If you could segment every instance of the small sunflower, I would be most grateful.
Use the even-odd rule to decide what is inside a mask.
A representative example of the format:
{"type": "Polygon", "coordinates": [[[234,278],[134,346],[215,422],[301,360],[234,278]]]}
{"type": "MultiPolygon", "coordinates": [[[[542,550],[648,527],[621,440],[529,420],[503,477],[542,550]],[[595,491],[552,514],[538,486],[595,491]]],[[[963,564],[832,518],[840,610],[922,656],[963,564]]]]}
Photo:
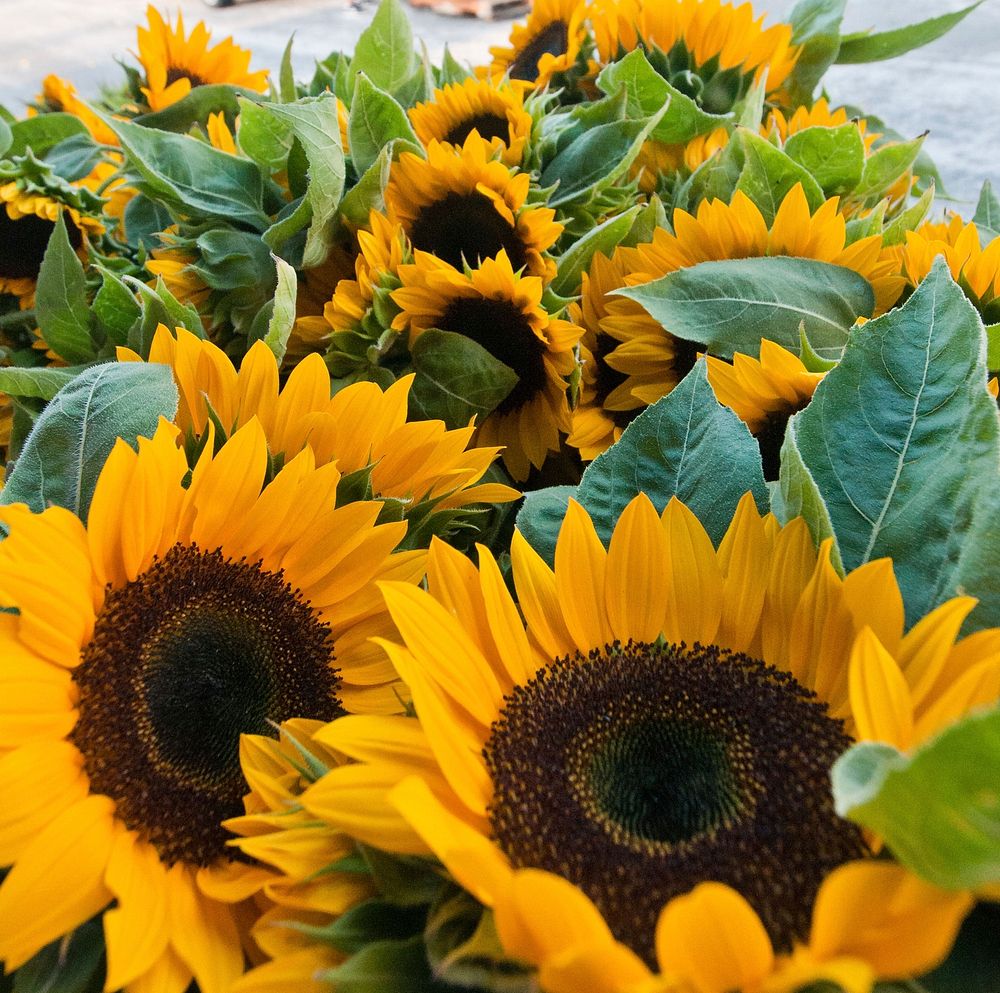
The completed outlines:
{"type": "Polygon", "coordinates": [[[765,136],[772,133],[777,134],[782,144],[792,135],[812,127],[837,128],[854,119],[864,144],[866,152],[870,152],[875,141],[880,137],[880,133],[868,131],[868,122],[863,118],[849,118],[846,108],[842,107],[831,109],[828,101],[825,97],[814,102],[811,107],[799,106],[791,113],[786,115],[780,108],[773,108],[761,128],[761,134],[765,136]]]}
{"type": "Polygon", "coordinates": [[[492,77],[507,75],[512,80],[525,82],[539,88],[548,84],[554,75],[564,72],[573,66],[586,38],[586,20],[589,6],[586,0],[536,0],[525,25],[517,24],[513,27],[506,46],[491,47],[492,63],[485,72],[492,77]]]}
{"type": "Polygon", "coordinates": [[[172,27],[151,4],[147,9],[148,27],[138,27],[139,60],[146,74],[146,85],[141,88],[151,109],[157,111],[178,102],[199,85],[225,83],[260,92],[266,91],[268,74],[266,70],[249,72],[251,53],[235,45],[230,37],[209,48],[211,35],[204,22],[197,22],[189,37],[185,35],[182,13],[178,13],[176,26],[172,27]]]}
{"type": "Polygon", "coordinates": [[[41,192],[26,189],[15,179],[0,186],[0,292],[17,296],[23,309],[33,307],[37,280],[46,248],[59,214],[63,212],[70,244],[82,259],[86,258],[88,238],[102,234],[105,229],[100,221],[41,192]]]}
{"type": "MultiPolygon", "coordinates": [[[[186,436],[202,440],[212,424],[231,434],[254,419],[262,426],[271,457],[286,462],[308,447],[319,466],[335,462],[342,476],[370,468],[370,485],[375,499],[399,499],[407,509],[430,502],[438,510],[454,509],[476,503],[506,502],[519,496],[511,487],[479,482],[499,453],[496,447],[468,448],[474,428],[448,430],[441,421],[407,421],[407,403],[412,377],[403,378],[384,391],[374,383],[356,383],[331,395],[331,377],[320,355],[308,355],[292,369],[283,387],[279,387],[279,369],[273,353],[261,342],[254,343],[237,370],[229,357],[215,345],[178,327],[173,334],[160,324],[151,345],[149,361],[171,367],[181,397],[175,423],[186,436]]],[[[119,361],[141,361],[139,355],[125,348],[118,348],[119,361]]]]}
{"type": "Polygon", "coordinates": [[[505,251],[516,271],[524,268],[529,275],[551,279],[555,272],[555,263],[543,255],[562,234],[562,226],[554,220],[554,209],[526,206],[531,177],[526,173],[516,173],[493,157],[493,147],[477,134],[469,134],[460,150],[447,143],[429,142],[426,159],[412,153],[403,153],[392,167],[385,195],[389,220],[400,224],[414,249],[430,253],[461,271],[465,263],[472,267],[505,251]]]}
{"type": "MultiPolygon", "coordinates": [[[[814,259],[850,268],[869,280],[876,296],[876,315],[884,312],[896,301],[904,282],[896,273],[898,264],[889,250],[883,250],[880,236],[874,235],[847,245],[846,218],[838,211],[839,200],[833,197],[811,213],[801,186],[797,184],[784,198],[770,227],[755,204],[739,191],[729,205],[720,200],[701,202],[695,216],[680,210],[674,212],[674,234],[663,228],[656,231],[652,242],[629,248],[618,248],[612,260],[615,271],[625,273],[623,286],[639,285],[705,261],[781,255],[814,259]]],[[[638,410],[669,393],[693,366],[700,349],[696,344],[672,337],[637,303],[623,297],[610,297],[604,305],[606,313],[599,321],[597,360],[625,379],[615,394],[615,411],[638,410]]],[[[615,289],[603,282],[604,294],[615,289]]]]}
{"type": "Polygon", "coordinates": [[[807,405],[826,373],[810,372],[798,357],[772,341],[761,339],[759,359],[736,352],[731,363],[706,355],[707,377],[719,402],[731,408],[748,427],[760,445],[766,481],[777,480],[780,466],[780,451],[789,417],[807,405]]]}
{"type": "Polygon", "coordinates": [[[967,223],[956,213],[945,223],[926,223],[915,231],[907,232],[905,245],[895,250],[900,260],[900,271],[910,287],[915,287],[929,274],[935,258],[940,255],[945,258],[952,276],[979,311],[986,325],[1000,322],[1000,236],[993,239],[983,248],[976,223],[967,223]]]}
{"type": "Polygon", "coordinates": [[[359,764],[330,772],[304,793],[303,807],[324,821],[386,851],[434,854],[462,886],[493,911],[507,953],[537,966],[546,993],[639,993],[653,989],[682,993],[785,993],[824,979],[867,993],[876,978],[901,979],[924,973],[944,957],[973,898],[967,893],[939,891],[890,861],[875,858],[859,827],[836,817],[829,782],[829,766],[853,742],[895,719],[916,742],[1000,693],[1000,631],[954,640],[974,601],[963,597],[944,603],[905,634],[902,598],[889,560],[873,561],[842,578],[831,565],[829,541],[817,551],[801,518],[783,527],[745,496],[718,550],[693,514],[675,499],[660,515],[642,494],[625,509],[606,550],[585,511],[571,501],[550,569],[518,533],[511,548],[515,603],[492,554],[481,548],[478,569],[441,542],[429,550],[427,590],[390,583],[381,586],[402,643],[384,645],[412,692],[423,740],[414,733],[414,718],[340,719],[316,736],[359,764]],[[878,678],[883,655],[892,661],[907,693],[887,693],[878,678]],[[384,753],[373,756],[372,740],[384,741],[384,753]]]}
{"type": "Polygon", "coordinates": [[[523,96],[517,88],[492,81],[470,78],[461,83],[451,84],[435,91],[431,100],[411,108],[408,113],[417,137],[426,147],[432,141],[440,141],[461,148],[473,130],[509,165],[519,165],[532,130],[533,118],[525,109],[523,96]]]}
{"type": "Polygon", "coordinates": [[[232,858],[220,821],[242,812],[245,786],[238,755],[241,732],[268,734],[271,723],[299,716],[328,720],[346,710],[394,712],[400,707],[396,676],[367,639],[389,629],[374,582],[391,577],[414,583],[423,572],[424,552],[395,552],[407,525],[375,523],[382,505],[371,501],[336,507],[339,473],[332,464],[317,468],[310,450],[299,453],[262,490],[269,456],[262,428],[252,420],[213,455],[209,444],[191,474],[174,426],[163,422],[152,440],[140,439],[138,454],[120,440],[99,476],[86,525],[61,507],[34,514],[21,504],[3,507],[0,516],[10,534],[0,546],[0,600],[17,612],[2,614],[0,780],[5,801],[0,817],[0,864],[13,865],[0,888],[0,959],[13,970],[43,947],[102,911],[108,954],[107,989],[183,991],[193,975],[203,993],[224,993],[243,969],[240,902],[258,889],[260,870],[232,858]]]}
{"type": "Polygon", "coordinates": [[[582,330],[570,322],[550,317],[542,306],[543,282],[536,277],[518,275],[504,250],[496,257],[466,275],[426,253],[417,252],[415,264],[400,267],[401,288],[391,295],[401,310],[394,325],[399,331],[409,329],[411,343],[429,327],[459,333],[474,340],[518,375],[518,383],[479,427],[477,438],[481,444],[503,446],[503,462],[516,480],[525,480],[531,467],[540,468],[551,451],[558,451],[560,434],[570,431],[571,422],[567,396],[568,380],[576,365],[574,351],[582,330]]]}

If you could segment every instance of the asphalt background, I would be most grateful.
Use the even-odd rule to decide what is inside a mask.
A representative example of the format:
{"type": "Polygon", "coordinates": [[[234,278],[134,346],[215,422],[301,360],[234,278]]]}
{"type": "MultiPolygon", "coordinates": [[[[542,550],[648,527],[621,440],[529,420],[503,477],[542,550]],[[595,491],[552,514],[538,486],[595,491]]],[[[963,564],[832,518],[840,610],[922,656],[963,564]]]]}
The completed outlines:
{"type": "MultiPolygon", "coordinates": [[[[969,215],[984,177],[1000,187],[1000,0],[987,0],[945,38],[891,62],[831,68],[826,85],[834,102],[861,105],[909,138],[929,129],[926,148],[935,159],[957,209],[969,215]]],[[[84,95],[95,95],[102,82],[115,82],[118,70],[113,56],[129,61],[129,50],[136,48],[135,24],[145,20],[145,0],[0,0],[0,101],[17,114],[37,92],[43,76],[51,71],[70,79],[84,95]]],[[[245,0],[232,8],[214,9],[196,0],[163,3],[172,14],[181,9],[188,24],[204,18],[218,40],[230,34],[255,53],[253,66],[277,69],[288,35],[295,31],[294,59],[300,76],[311,75],[313,61],[336,49],[351,50],[375,9],[369,0],[358,10],[345,0],[245,0]]],[[[446,42],[458,59],[478,63],[486,58],[489,45],[504,42],[511,23],[442,16],[414,8],[410,13],[416,36],[423,39],[433,59],[439,57],[446,42]]],[[[887,29],[963,7],[966,0],[850,0],[844,30],[887,29]]],[[[754,5],[773,21],[789,14],[795,0],[775,0],[754,5]]]]}

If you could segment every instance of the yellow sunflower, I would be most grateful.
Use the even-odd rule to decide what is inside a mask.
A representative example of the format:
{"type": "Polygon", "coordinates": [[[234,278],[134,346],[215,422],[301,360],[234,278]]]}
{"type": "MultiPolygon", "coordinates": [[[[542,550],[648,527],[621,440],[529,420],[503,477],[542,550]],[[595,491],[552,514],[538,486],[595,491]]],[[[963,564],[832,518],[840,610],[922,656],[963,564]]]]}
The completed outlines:
{"type": "Polygon", "coordinates": [[[707,377],[719,402],[731,408],[747,426],[757,439],[762,452],[765,480],[777,480],[780,466],[780,451],[788,418],[807,405],[826,373],[810,372],[798,357],[772,341],[761,339],[759,359],[740,353],[735,353],[731,364],[713,356],[706,356],[707,377]]]}
{"type": "Polygon", "coordinates": [[[393,553],[406,531],[405,523],[375,524],[382,505],[371,501],[336,507],[339,471],[331,464],[317,468],[310,450],[299,453],[262,489],[269,458],[263,430],[253,419],[214,455],[209,444],[191,475],[174,426],[163,421],[152,440],[140,439],[138,454],[120,440],[98,478],[87,524],[58,506],[33,515],[23,504],[3,507],[0,516],[10,535],[0,546],[0,601],[17,612],[2,614],[0,665],[0,782],[5,802],[0,817],[0,864],[13,865],[0,889],[0,957],[9,971],[102,910],[108,953],[107,990],[183,992],[193,976],[204,993],[224,993],[243,969],[244,908],[236,906],[260,888],[261,871],[232,857],[220,821],[241,812],[245,784],[238,757],[240,733],[268,734],[271,723],[300,715],[327,720],[346,710],[396,712],[401,704],[393,667],[367,638],[390,629],[374,581],[391,577],[413,583],[422,575],[425,552],[393,553]]]}
{"type": "Polygon", "coordinates": [[[389,220],[400,224],[414,249],[429,253],[461,270],[465,262],[472,267],[505,251],[515,270],[525,269],[529,275],[553,278],[556,264],[543,255],[562,234],[562,226],[554,220],[554,209],[526,206],[531,177],[526,173],[515,173],[495,157],[492,146],[481,136],[470,133],[460,149],[446,143],[431,141],[427,148],[427,158],[404,152],[392,167],[385,197],[389,220]]]}
{"type": "Polygon", "coordinates": [[[945,258],[952,276],[979,311],[986,324],[997,323],[1000,319],[1000,237],[994,238],[983,249],[977,227],[973,222],[967,223],[956,213],[945,223],[926,223],[915,231],[906,233],[906,244],[895,250],[900,260],[900,270],[910,287],[916,287],[930,272],[934,259],[939,255],[945,258]]]}
{"type": "Polygon", "coordinates": [[[478,569],[441,542],[429,551],[427,590],[391,583],[381,586],[402,642],[384,644],[411,691],[422,737],[410,717],[334,721],[315,737],[358,763],[329,772],[302,796],[305,810],[366,843],[394,852],[434,854],[462,886],[493,911],[507,953],[537,966],[546,993],[786,993],[826,979],[854,993],[868,993],[875,979],[902,979],[921,974],[945,957],[972,897],[938,890],[891,861],[875,859],[860,829],[835,815],[827,772],[850,744],[895,721],[918,741],[1000,693],[1000,629],[955,641],[974,600],[963,597],[946,602],[904,634],[903,603],[889,560],[872,561],[842,578],[831,565],[829,541],[817,551],[801,518],[783,527],[745,496],[718,550],[692,513],[674,499],[660,515],[642,494],[625,509],[606,550],[585,511],[572,501],[556,545],[554,570],[516,533],[511,550],[516,606],[493,555],[481,548],[478,569]],[[884,658],[893,660],[907,692],[888,692],[879,676],[884,658]]]}
{"type": "MultiPolygon", "coordinates": [[[[625,272],[624,286],[638,285],[705,261],[781,255],[814,259],[850,268],[870,281],[876,297],[876,315],[885,312],[897,299],[904,282],[897,274],[898,265],[891,252],[882,248],[881,236],[874,235],[846,245],[846,219],[838,210],[839,200],[833,197],[811,213],[801,186],[797,184],[784,198],[770,227],[755,204],[739,191],[729,205],[720,200],[701,202],[695,216],[680,210],[674,212],[674,234],[663,228],[656,230],[653,241],[633,248],[618,248],[612,260],[616,272],[625,272]]],[[[616,388],[613,410],[637,410],[669,393],[694,364],[700,346],[672,337],[638,303],[622,297],[609,297],[605,303],[606,315],[599,319],[599,360],[625,380],[616,388]]],[[[603,284],[604,294],[616,288],[603,284]]]]}
{"type": "Polygon", "coordinates": [[[266,91],[268,74],[266,70],[249,72],[251,52],[237,46],[230,37],[209,48],[211,35],[204,22],[197,22],[189,37],[185,35],[182,13],[178,13],[176,26],[172,27],[151,4],[147,9],[148,27],[138,27],[139,60],[146,74],[146,85],[141,88],[151,109],[157,111],[177,102],[189,94],[194,87],[206,84],[225,83],[260,92],[266,91]]]}
{"type": "MultiPolygon", "coordinates": [[[[237,370],[228,356],[217,346],[179,327],[172,334],[164,325],[157,326],[148,361],[170,366],[181,397],[175,422],[184,434],[201,439],[212,421],[230,434],[254,419],[261,424],[271,456],[286,461],[308,448],[319,465],[335,462],[342,476],[371,467],[370,485],[375,499],[397,498],[408,508],[430,501],[437,509],[452,509],[476,503],[506,502],[520,495],[508,486],[479,482],[498,454],[498,447],[468,448],[474,428],[448,430],[442,421],[407,421],[407,405],[412,376],[400,380],[384,391],[373,383],[356,383],[332,395],[330,374],[320,355],[311,354],[296,365],[281,388],[275,355],[261,342],[254,343],[237,370]]],[[[119,361],[141,361],[140,356],[126,348],[118,348],[119,361]]]]}
{"type": "MultiPolygon", "coordinates": [[[[73,84],[57,75],[50,74],[43,79],[42,91],[36,99],[37,103],[46,107],[53,111],[69,113],[79,118],[96,141],[102,144],[118,146],[118,139],[114,132],[79,96],[73,84]]],[[[29,116],[34,116],[35,110],[29,110],[29,116]]]]}
{"type": "Polygon", "coordinates": [[[430,101],[418,104],[408,111],[416,135],[426,147],[432,141],[446,142],[460,149],[473,131],[486,141],[503,162],[513,166],[520,164],[525,146],[530,137],[533,123],[532,117],[524,108],[523,96],[517,88],[497,82],[470,78],[461,83],[451,84],[435,91],[430,101]]]}
{"type": "Polygon", "coordinates": [[[192,305],[206,323],[206,327],[211,327],[211,311],[210,300],[212,291],[195,270],[196,257],[193,253],[175,242],[177,228],[173,227],[157,235],[162,246],[151,249],[143,267],[155,278],[159,276],[169,291],[179,302],[192,305]]]}
{"type": "Polygon", "coordinates": [[[23,309],[32,308],[37,280],[43,257],[58,216],[62,211],[70,243],[82,260],[86,258],[88,238],[102,234],[105,229],[100,221],[43,193],[24,190],[17,180],[0,185],[0,292],[17,296],[23,309]]]}
{"type": "Polygon", "coordinates": [[[729,134],[726,128],[717,128],[684,144],[669,144],[650,139],[644,142],[636,159],[630,169],[630,178],[638,178],[640,190],[648,194],[656,190],[661,176],[675,173],[681,170],[692,172],[728,144],[729,134]]]}
{"type": "Polygon", "coordinates": [[[541,304],[544,285],[540,278],[516,274],[505,251],[501,250],[497,258],[487,261],[467,275],[425,253],[417,251],[415,264],[400,267],[401,288],[391,295],[401,310],[393,326],[399,330],[409,330],[411,344],[428,328],[459,333],[474,340],[517,374],[518,381],[509,394],[479,426],[477,441],[490,446],[503,446],[503,462],[516,480],[525,480],[531,467],[540,468],[551,451],[558,451],[560,434],[570,431],[571,423],[567,397],[568,379],[576,365],[574,350],[583,330],[567,321],[550,317],[541,304]]]}
{"type": "Polygon", "coordinates": [[[513,26],[507,46],[491,47],[492,63],[485,72],[489,77],[508,76],[511,80],[522,81],[539,88],[548,84],[554,75],[568,70],[575,62],[586,37],[586,21],[589,6],[586,0],[538,0],[533,4],[527,23],[513,26]]]}

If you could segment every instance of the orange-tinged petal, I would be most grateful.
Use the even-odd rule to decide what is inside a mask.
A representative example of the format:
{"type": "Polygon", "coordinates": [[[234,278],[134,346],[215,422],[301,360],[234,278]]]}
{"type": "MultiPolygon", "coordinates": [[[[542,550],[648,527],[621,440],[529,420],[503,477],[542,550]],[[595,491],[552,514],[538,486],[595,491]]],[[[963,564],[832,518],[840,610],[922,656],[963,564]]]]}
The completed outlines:
{"type": "Polygon", "coordinates": [[[157,961],[149,971],[129,984],[127,993],[185,993],[192,979],[192,973],[190,969],[169,946],[165,952],[157,961]]]}
{"type": "Polygon", "coordinates": [[[856,728],[856,737],[861,740],[884,742],[904,751],[911,747],[913,732],[913,708],[907,683],[895,660],[886,650],[870,627],[865,627],[858,635],[851,653],[849,673],[849,689],[851,708],[856,728]]]}
{"type": "Polygon", "coordinates": [[[539,976],[541,987],[548,993],[633,993],[638,988],[654,980],[649,969],[635,953],[621,943],[614,942],[596,947],[592,946],[573,950],[547,959],[540,967],[539,976]]]}
{"type": "Polygon", "coordinates": [[[574,645],[563,619],[554,574],[520,532],[516,531],[512,539],[511,554],[514,580],[520,606],[532,635],[538,642],[543,652],[553,659],[572,653],[574,645]]]}
{"type": "Polygon", "coordinates": [[[576,648],[585,653],[591,649],[610,644],[614,639],[605,604],[605,573],[607,554],[588,514],[577,502],[571,499],[557,541],[555,555],[555,580],[558,599],[566,627],[574,641],[576,648]]]}

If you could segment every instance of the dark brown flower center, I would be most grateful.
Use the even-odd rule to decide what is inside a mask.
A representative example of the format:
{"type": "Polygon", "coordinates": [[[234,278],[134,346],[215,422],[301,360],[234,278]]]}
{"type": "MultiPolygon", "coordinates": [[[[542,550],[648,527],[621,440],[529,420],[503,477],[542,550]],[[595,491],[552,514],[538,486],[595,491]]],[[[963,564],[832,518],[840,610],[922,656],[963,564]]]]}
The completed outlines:
{"type": "Polygon", "coordinates": [[[543,868],[572,881],[594,901],[616,936],[652,965],[655,922],[665,903],[704,881],[721,881],[741,893],[759,914],[776,948],[785,951],[808,936],[814,899],[822,880],[838,865],[867,853],[859,830],[834,813],[828,774],[831,763],[852,744],[841,722],[828,716],[827,707],[789,675],[754,659],[714,648],[629,643],[558,660],[508,697],[483,753],[495,787],[489,814],[494,838],[515,866],[543,868]]]}
{"type": "Polygon", "coordinates": [[[516,229],[497,211],[489,198],[475,191],[470,193],[449,192],[445,197],[422,208],[409,233],[414,248],[428,252],[462,270],[465,261],[474,268],[483,260],[496,257],[502,249],[506,250],[515,272],[527,263],[526,251],[516,229]]]}
{"type": "Polygon", "coordinates": [[[490,112],[482,112],[464,120],[454,126],[444,137],[445,141],[458,145],[463,145],[466,139],[473,131],[477,131],[482,138],[489,141],[497,137],[506,143],[510,142],[510,125],[506,117],[490,112]]]}
{"type": "MultiPolygon", "coordinates": [[[[15,220],[10,217],[5,207],[0,204],[0,277],[11,279],[37,279],[50,236],[55,227],[54,222],[34,215],[27,215],[15,220]]],[[[65,217],[67,233],[72,247],[77,250],[82,243],[82,232],[67,213],[65,217]]]]}
{"type": "Polygon", "coordinates": [[[74,678],[80,690],[79,717],[71,737],[83,755],[92,790],[113,798],[119,819],[156,847],[163,862],[207,865],[229,854],[221,821],[241,813],[246,786],[239,762],[240,734],[273,734],[273,725],[296,716],[330,720],[341,712],[336,692],[339,681],[329,629],[281,575],[192,546],[176,545],[137,579],[108,593],[74,678]]]}
{"type": "Polygon", "coordinates": [[[547,25],[522,49],[510,66],[509,75],[511,79],[533,82],[538,79],[538,61],[546,54],[557,56],[565,55],[568,50],[568,25],[559,19],[547,25]]]}
{"type": "Polygon", "coordinates": [[[192,88],[203,85],[206,85],[206,81],[196,74],[187,69],[182,67],[171,66],[167,68],[166,79],[166,86],[168,87],[179,80],[184,79],[188,79],[192,88]]]}

